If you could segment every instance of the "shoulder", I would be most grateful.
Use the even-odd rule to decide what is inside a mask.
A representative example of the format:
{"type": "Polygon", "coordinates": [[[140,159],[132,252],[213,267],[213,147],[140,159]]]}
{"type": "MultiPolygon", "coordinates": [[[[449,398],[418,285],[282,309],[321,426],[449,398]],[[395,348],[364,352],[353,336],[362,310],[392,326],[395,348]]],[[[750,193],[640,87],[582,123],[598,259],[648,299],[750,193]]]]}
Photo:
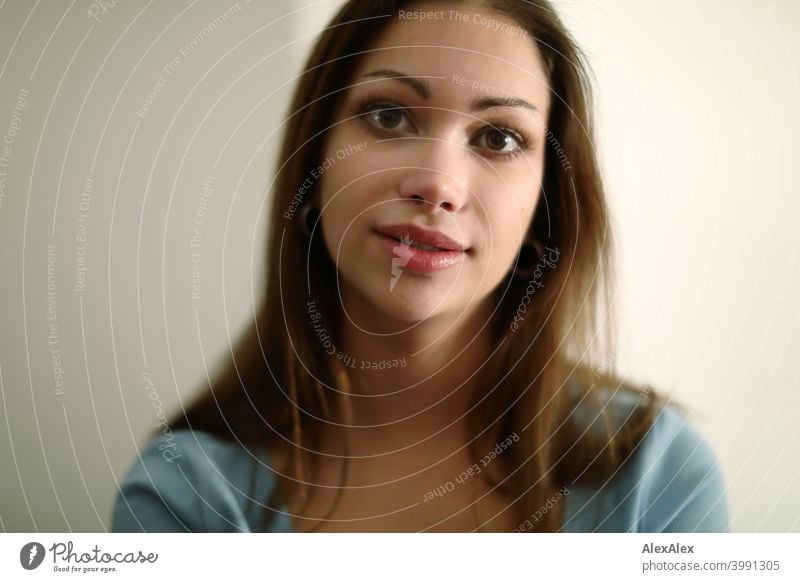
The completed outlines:
{"type": "Polygon", "coordinates": [[[639,456],[633,463],[630,481],[641,488],[641,518],[644,531],[707,532],[727,531],[729,527],[728,518],[725,481],[717,456],[711,446],[695,427],[688,418],[673,407],[668,405],[661,410],[643,444],[639,456]]]}
{"type": "Polygon", "coordinates": [[[195,532],[250,531],[254,517],[277,483],[265,455],[257,455],[236,442],[228,442],[203,431],[178,430],[160,434],[139,451],[120,482],[112,513],[112,532],[195,532]]]}
{"type": "MultiPolygon", "coordinates": [[[[674,406],[667,403],[659,409],[651,426],[636,450],[607,483],[598,488],[578,488],[580,494],[571,500],[573,515],[582,528],[593,526],[590,531],[676,532],[729,532],[729,521],[724,477],[717,457],[712,447],[687,417],[674,406]]],[[[617,419],[621,421],[628,417],[640,401],[635,395],[621,393],[610,401],[617,419]]]]}

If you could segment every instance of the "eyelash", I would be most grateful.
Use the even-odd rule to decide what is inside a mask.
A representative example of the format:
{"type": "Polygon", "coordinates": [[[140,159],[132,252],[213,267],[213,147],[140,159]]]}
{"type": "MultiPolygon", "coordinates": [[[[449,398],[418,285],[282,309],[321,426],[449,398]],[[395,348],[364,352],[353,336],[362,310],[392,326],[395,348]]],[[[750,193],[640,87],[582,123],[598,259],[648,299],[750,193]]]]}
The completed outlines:
{"type": "MultiPolygon", "coordinates": [[[[398,110],[407,116],[406,108],[377,94],[372,94],[360,99],[355,108],[355,115],[366,123],[370,130],[381,136],[385,136],[385,132],[390,132],[393,130],[378,128],[367,119],[367,115],[375,111],[388,110],[398,110]]],[[[514,128],[489,123],[483,131],[498,131],[510,137],[516,141],[519,147],[513,151],[503,153],[489,149],[493,156],[504,159],[510,159],[520,155],[531,148],[531,137],[524,131],[514,128]]]]}

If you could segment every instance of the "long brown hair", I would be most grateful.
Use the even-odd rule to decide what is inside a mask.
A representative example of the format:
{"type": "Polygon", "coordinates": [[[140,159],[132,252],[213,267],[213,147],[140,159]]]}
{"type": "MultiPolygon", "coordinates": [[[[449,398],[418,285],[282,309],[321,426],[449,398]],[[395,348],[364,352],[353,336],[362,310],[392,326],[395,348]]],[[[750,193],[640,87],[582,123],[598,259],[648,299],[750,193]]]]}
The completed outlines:
{"type": "MultiPolygon", "coordinates": [[[[514,498],[514,510],[521,524],[563,488],[582,483],[602,483],[628,458],[650,426],[660,402],[653,391],[625,385],[613,371],[614,337],[610,319],[612,241],[605,198],[593,142],[591,95],[585,60],[548,1],[486,0],[483,5],[517,22],[536,42],[548,73],[552,98],[542,196],[529,229],[542,244],[558,251],[558,267],[546,272],[546,284],[531,295],[528,280],[512,276],[498,286],[496,300],[500,307],[492,324],[497,350],[481,371],[480,385],[487,391],[474,395],[470,418],[470,452],[476,460],[505,436],[517,433],[519,440],[502,455],[505,477],[498,484],[514,498]],[[599,387],[632,391],[647,396],[619,432],[607,421],[603,432],[589,431],[572,411],[581,402],[602,420],[609,413],[599,387]]],[[[342,361],[328,355],[308,321],[306,305],[310,291],[320,315],[341,314],[335,290],[336,268],[320,235],[310,238],[291,209],[306,179],[321,162],[326,133],[359,58],[383,30],[396,19],[398,11],[420,3],[401,0],[351,0],[344,5],[315,44],[295,93],[285,131],[269,214],[266,297],[255,318],[231,349],[231,357],[205,392],[170,426],[211,432],[221,438],[259,447],[281,438],[292,442],[294,454],[284,487],[300,496],[318,473],[318,462],[307,450],[317,450],[323,423],[347,420],[350,379],[342,361]]],[[[562,528],[563,504],[557,503],[526,531],[553,532],[562,528]]],[[[323,326],[338,345],[341,329],[338,317],[326,317],[323,326]]],[[[264,507],[264,519],[271,519],[280,496],[278,486],[264,507]]],[[[319,201],[318,188],[312,183],[301,202],[319,201]]]]}

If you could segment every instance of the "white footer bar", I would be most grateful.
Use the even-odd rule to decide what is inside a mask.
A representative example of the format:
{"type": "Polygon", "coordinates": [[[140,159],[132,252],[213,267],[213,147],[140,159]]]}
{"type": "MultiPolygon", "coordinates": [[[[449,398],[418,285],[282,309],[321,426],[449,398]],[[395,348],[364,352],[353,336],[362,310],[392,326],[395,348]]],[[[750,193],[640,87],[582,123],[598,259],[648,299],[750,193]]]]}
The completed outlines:
{"type": "Polygon", "coordinates": [[[562,580],[600,580],[787,581],[799,581],[800,534],[354,534],[15,534],[0,534],[0,580],[79,579],[108,580],[134,580],[191,579],[195,574],[205,580],[264,580],[376,581],[481,580],[537,580],[547,576],[562,580]]]}

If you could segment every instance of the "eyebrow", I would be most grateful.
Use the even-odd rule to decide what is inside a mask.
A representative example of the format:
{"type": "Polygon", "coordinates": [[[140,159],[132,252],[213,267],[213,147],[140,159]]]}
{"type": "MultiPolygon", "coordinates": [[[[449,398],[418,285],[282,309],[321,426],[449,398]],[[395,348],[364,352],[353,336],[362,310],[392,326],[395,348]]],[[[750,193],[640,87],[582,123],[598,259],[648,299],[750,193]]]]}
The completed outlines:
{"type": "MultiPolygon", "coordinates": [[[[425,81],[407,75],[398,71],[389,69],[381,69],[365,74],[364,77],[382,77],[396,80],[405,84],[410,87],[423,99],[429,99],[431,94],[430,86],[425,81]]],[[[520,98],[510,97],[499,97],[490,96],[480,98],[472,102],[470,106],[470,111],[480,111],[495,107],[507,107],[526,108],[538,112],[538,108],[529,102],[520,98]]]]}

